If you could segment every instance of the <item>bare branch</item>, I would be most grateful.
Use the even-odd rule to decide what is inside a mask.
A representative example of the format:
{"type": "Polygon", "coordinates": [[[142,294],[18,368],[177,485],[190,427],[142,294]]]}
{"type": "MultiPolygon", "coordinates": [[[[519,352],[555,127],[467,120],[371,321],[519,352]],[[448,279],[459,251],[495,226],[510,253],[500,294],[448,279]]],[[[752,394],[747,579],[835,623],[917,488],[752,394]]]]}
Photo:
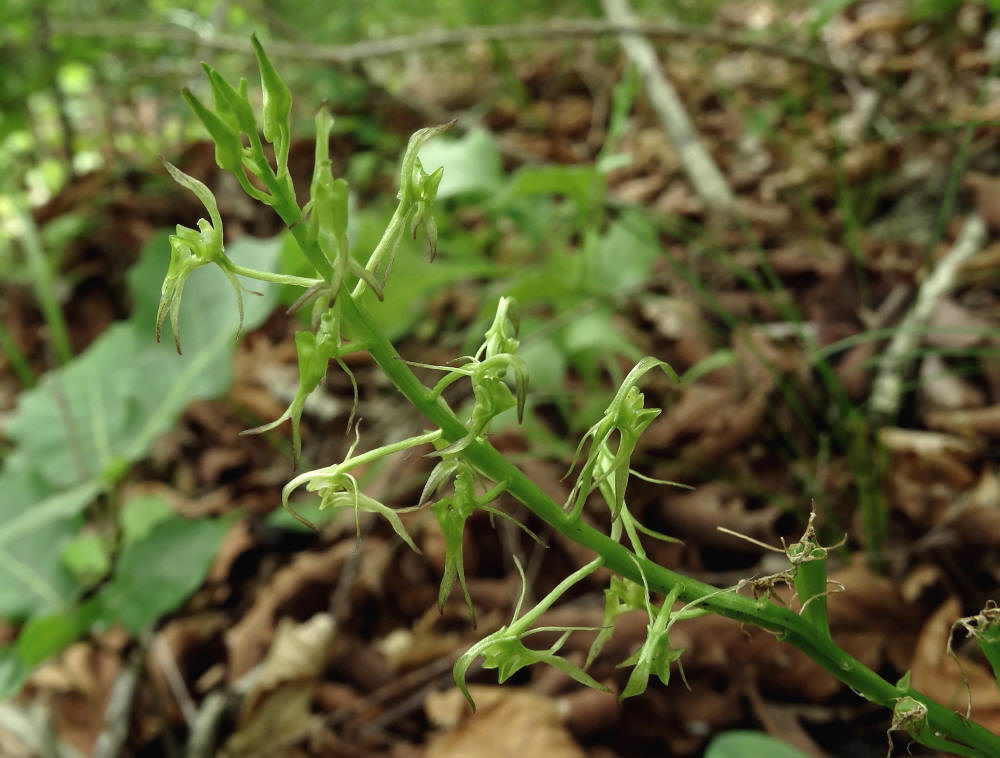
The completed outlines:
{"type": "MultiPolygon", "coordinates": [[[[553,20],[537,23],[466,27],[434,30],[341,46],[334,46],[272,40],[268,42],[268,51],[272,56],[337,64],[343,64],[368,59],[393,56],[426,49],[466,45],[486,41],[524,41],[597,36],[628,33],[663,39],[691,39],[738,49],[750,49],[830,72],[839,76],[856,74],[802,49],[737,33],[665,22],[650,22],[634,19],[626,21],[597,19],[553,20]]],[[[204,48],[252,53],[251,46],[241,37],[222,34],[204,35],[186,27],[123,22],[74,20],[52,24],[53,36],[116,38],[130,40],[160,40],[194,44],[204,48]]]]}
{"type": "MultiPolygon", "coordinates": [[[[678,158],[698,194],[709,208],[716,211],[727,211],[734,206],[734,197],[724,177],[701,142],[674,87],[664,75],[652,45],[642,36],[633,32],[620,34],[622,46],[628,58],[637,68],[645,86],[649,99],[677,152],[678,158]]],[[[637,20],[626,0],[603,0],[602,4],[610,21],[619,24],[633,23],[637,20]]]]}
{"type": "Polygon", "coordinates": [[[985,242],[987,231],[986,225],[980,215],[973,213],[965,222],[951,250],[942,258],[920,286],[914,304],[898,328],[880,364],[879,371],[873,386],[870,403],[871,410],[885,420],[897,413],[904,377],[909,361],[908,357],[916,346],[922,330],[939,298],[954,286],[956,275],[961,264],[979,250],[985,242]]]}

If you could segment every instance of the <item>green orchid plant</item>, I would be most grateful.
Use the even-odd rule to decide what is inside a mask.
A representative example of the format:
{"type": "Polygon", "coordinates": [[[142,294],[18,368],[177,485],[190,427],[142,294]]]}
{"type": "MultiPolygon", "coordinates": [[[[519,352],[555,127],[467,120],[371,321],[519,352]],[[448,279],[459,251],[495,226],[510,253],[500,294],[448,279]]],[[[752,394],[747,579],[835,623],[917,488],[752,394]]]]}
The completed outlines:
{"type": "MultiPolygon", "coordinates": [[[[518,502],[551,529],[592,552],[595,558],[565,578],[534,607],[523,612],[524,588],[511,621],[472,646],[454,665],[454,682],[472,703],[464,680],[476,658],[503,681],[525,666],[542,663],[554,666],[584,686],[606,688],[587,673],[623,612],[640,609],[648,618],[646,640],[620,664],[632,668],[619,696],[640,695],[653,675],[666,685],[683,652],[669,644],[672,625],[709,612],[766,629],[800,650],[859,695],[892,711],[890,729],[944,753],[1000,758],[1000,738],[910,686],[908,676],[892,684],[840,649],[831,637],[827,615],[826,548],[817,543],[811,521],[802,540],[784,550],[790,567],[763,584],[784,581],[795,586],[799,613],[772,602],[769,592],[749,598],[741,590],[762,580],[746,580],[731,588],[716,588],[650,562],[643,548],[642,538],[672,539],[643,526],[628,509],[627,487],[631,476],[641,476],[630,465],[639,437],[661,410],[647,407],[638,385],[654,368],[675,381],[671,367],[652,357],[642,359],[628,374],[599,421],[584,436],[577,453],[579,468],[567,503],[557,503],[489,443],[489,425],[499,414],[514,409],[520,421],[528,392],[528,369],[517,353],[519,321],[514,300],[503,297],[480,349],[450,367],[426,366],[445,374],[432,388],[420,382],[403,359],[361,303],[366,289],[381,297],[403,236],[422,230],[431,260],[438,248],[433,206],[443,170],[426,171],[417,156],[423,143],[451,127],[449,123],[420,130],[411,137],[402,158],[396,209],[364,265],[353,255],[348,238],[348,185],[332,175],[328,146],[333,119],[324,103],[316,116],[315,166],[306,203],[300,208],[288,167],[291,96],[256,37],[252,39],[263,88],[263,108],[258,122],[244,80],[232,87],[213,67],[204,66],[213,102],[211,108],[186,89],[183,96],[214,141],[216,163],[234,176],[246,193],[277,212],[315,273],[315,279],[249,269],[229,259],[224,253],[222,224],[213,194],[205,185],[166,164],[171,176],[199,198],[209,214],[195,229],[179,227],[171,239],[171,257],[157,317],[157,335],[167,313],[179,348],[178,315],[185,280],[201,265],[219,265],[235,291],[238,309],[242,309],[243,278],[303,288],[297,307],[312,306],[312,328],[295,335],[300,381],[290,406],[278,419],[250,432],[260,432],[290,422],[296,460],[300,452],[299,426],[305,398],[320,385],[331,361],[347,372],[342,356],[363,349],[394,386],[427,421],[429,431],[355,455],[359,433],[343,461],[297,475],[282,491],[282,505],[294,513],[291,497],[300,488],[318,494],[322,507],[368,512],[385,519],[404,543],[417,550],[400,514],[429,507],[443,532],[446,553],[438,600],[442,606],[458,584],[471,615],[475,612],[463,572],[462,533],[476,511],[513,519],[491,503],[502,496],[518,502]],[[362,492],[354,471],[381,458],[419,448],[437,459],[418,504],[400,508],[380,502],[362,492]],[[599,629],[536,626],[544,613],[573,586],[592,577],[599,568],[611,573],[599,629]],[[582,668],[557,654],[569,635],[585,631],[597,634],[582,668]],[[469,379],[475,403],[464,419],[453,411],[444,396],[446,389],[461,379],[469,379]],[[593,496],[601,497],[611,516],[607,533],[588,525],[582,515],[593,496]],[[530,648],[524,639],[543,631],[559,633],[556,642],[546,649],[530,648]]],[[[1000,659],[996,608],[962,622],[994,664],[1000,659]]]]}

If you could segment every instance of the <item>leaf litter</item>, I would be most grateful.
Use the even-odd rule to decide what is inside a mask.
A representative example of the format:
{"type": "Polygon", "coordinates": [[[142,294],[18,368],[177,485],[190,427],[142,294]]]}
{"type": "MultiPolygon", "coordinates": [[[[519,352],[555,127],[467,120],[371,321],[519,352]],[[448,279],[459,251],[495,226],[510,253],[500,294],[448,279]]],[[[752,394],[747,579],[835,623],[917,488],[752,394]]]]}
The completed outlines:
{"type": "MultiPolygon", "coordinates": [[[[652,209],[661,251],[640,288],[621,297],[617,312],[637,326],[628,338],[692,378],[678,388],[657,388],[664,411],[642,438],[634,464],[644,473],[696,486],[690,494],[636,482],[629,491],[639,519],[686,542],[650,549],[664,565],[722,583],[773,573],[770,555],[715,531],[721,525],[770,545],[793,535],[812,506],[831,535],[848,535],[834,577],[845,589],[828,597],[833,635],[843,647],[876,671],[912,672],[913,684],[941,696],[991,729],[1000,728],[996,686],[971,648],[946,656],[953,620],[978,610],[1000,581],[992,552],[1000,540],[1000,486],[991,460],[1000,430],[1000,379],[996,359],[995,242],[969,258],[927,322],[908,377],[915,392],[874,437],[889,458],[880,489],[888,526],[882,574],[869,567],[863,549],[870,539],[858,515],[859,474],[844,416],[868,397],[881,352],[931,269],[957,236],[961,216],[974,211],[996,228],[996,130],[974,128],[963,154],[950,132],[927,129],[932,120],[995,119],[995,102],[976,99],[988,62],[986,9],[974,3],[960,5],[956,37],[910,17],[901,3],[855,3],[820,32],[828,55],[857,73],[818,91],[806,71],[755,50],[708,52],[685,40],[660,48],[661,59],[742,205],[753,235],[712,225],[640,88],[632,98],[613,149],[630,160],[605,174],[610,201],[652,209]],[[953,166],[967,164],[954,211],[934,230],[953,166]],[[874,79],[898,84],[889,94],[867,87],[874,79]],[[823,360],[840,384],[823,384],[823,360]]],[[[677,682],[617,706],[558,677],[536,671],[502,690],[475,684],[480,712],[465,713],[450,686],[449,661],[509,617],[517,592],[508,550],[539,556],[530,592],[539,595],[588,558],[556,538],[544,550],[475,525],[463,549],[480,627],[472,630],[460,601],[435,610],[442,555],[426,511],[404,516],[425,555],[398,550],[378,525],[356,545],[352,528],[333,522],[314,537],[265,516],[291,472],[286,429],[259,439],[236,436],[249,419],[275,418],[284,408],[294,322],[277,314],[244,338],[236,353],[236,377],[224,400],[201,400],[131,473],[128,487],[166,487],[176,510],[192,515],[239,513],[202,588],[157,631],[199,716],[211,695],[225,695],[227,733],[217,735],[220,755],[449,756],[461,755],[580,756],[700,755],[708,735],[757,724],[813,755],[831,755],[851,744],[884,747],[884,725],[810,661],[767,635],[712,616],[679,623],[671,642],[681,647],[690,692],[677,682]]],[[[411,75],[428,72],[409,117],[420,126],[422,106],[460,111],[488,98],[483,124],[503,149],[506,170],[525,160],[588,163],[602,144],[598,107],[609,108],[624,64],[614,49],[582,41],[525,51],[512,70],[530,103],[519,108],[504,100],[492,58],[477,48],[419,59],[411,75]],[[443,76],[456,58],[477,75],[443,76]]],[[[124,647],[150,644],[111,630],[76,644],[33,674],[21,700],[48,702],[58,738],[84,752],[93,745],[124,647]]],[[[98,231],[73,242],[61,272],[78,284],[68,297],[77,350],[128,309],[120,268],[98,231]]],[[[116,244],[133,251],[156,228],[195,211],[180,193],[158,199],[121,197],[95,210],[92,199],[110,195],[110,177],[98,175],[77,182],[35,215],[40,223],[70,211],[100,215],[126,236],[116,244]]],[[[169,733],[188,730],[175,682],[152,656],[131,720],[130,750],[153,755],[169,733]]],[[[350,441],[328,433],[346,418],[350,388],[332,372],[303,416],[303,451],[314,460],[336,460],[350,441]]],[[[405,411],[363,362],[356,364],[369,443],[387,439],[405,411]]],[[[22,292],[4,284],[5,324],[40,370],[45,364],[42,324],[22,292]]],[[[614,664],[643,639],[644,616],[622,622],[589,673],[613,688],[625,684],[614,664]]],[[[222,191],[219,204],[229,234],[273,235],[277,227],[222,191]]],[[[415,456],[376,483],[399,504],[415,503],[423,463],[415,456]]],[[[555,624],[600,625],[600,578],[580,591],[555,624]]],[[[475,304],[434,310],[435,339],[456,344],[477,310],[475,304]]],[[[220,187],[210,151],[201,143],[181,157],[182,170],[220,187]]],[[[559,499],[561,467],[539,459],[524,466],[559,499]]],[[[566,374],[570,409],[592,386],[581,362],[566,374]]],[[[502,451],[521,458],[532,442],[507,429],[495,438],[502,451]]],[[[423,356],[442,350],[414,329],[403,354],[423,356]]],[[[543,403],[536,416],[564,437],[568,420],[543,403]]],[[[719,22],[739,29],[755,15],[733,9],[728,7],[719,22]]],[[[582,658],[591,641],[580,632],[562,650],[582,658]]],[[[0,366],[0,400],[16,394],[5,364],[0,366]]],[[[437,304],[469,298],[462,287],[437,294],[437,304]]],[[[312,147],[292,144],[292,166],[312,147]]]]}

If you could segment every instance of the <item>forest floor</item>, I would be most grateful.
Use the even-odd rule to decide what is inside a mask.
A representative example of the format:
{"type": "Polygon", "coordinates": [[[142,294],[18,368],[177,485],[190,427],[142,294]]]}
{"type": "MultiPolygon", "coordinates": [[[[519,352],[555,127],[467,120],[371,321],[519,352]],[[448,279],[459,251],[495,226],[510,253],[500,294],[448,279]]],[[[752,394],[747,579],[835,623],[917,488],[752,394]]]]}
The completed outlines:
{"type": "MultiPolygon", "coordinates": [[[[654,561],[721,587],[781,572],[783,557],[762,548],[797,540],[811,510],[832,553],[831,628],[837,644],[893,682],[909,671],[912,684],[964,713],[970,694],[973,719],[1000,733],[1000,694],[987,666],[951,624],[982,609],[1000,586],[1000,330],[1000,129],[1000,88],[991,68],[992,18],[983,5],[967,3],[946,23],[916,22],[892,3],[863,3],[828,24],[816,42],[837,70],[807,65],[785,50],[684,38],[658,44],[665,71],[735,197],[741,223],[720,222],[694,188],[639,80],[627,83],[626,61],[613,37],[469,45],[416,58],[402,97],[374,84],[359,111],[398,141],[414,129],[457,116],[461,135],[488,134],[506,178],[526,166],[607,166],[594,235],[639,213],[657,247],[639,281],[576,300],[531,293],[525,306],[563,351],[560,397],[550,390],[531,404],[529,425],[499,429],[491,441],[559,502],[566,499],[571,451],[636,355],[656,355],[686,377],[679,386],[660,376],[644,385],[647,405],[665,409],[646,431],[632,465],[647,476],[681,482],[691,490],[632,480],[629,505],[643,522],[682,541],[648,545],[654,561]],[[897,362],[881,361],[905,322],[913,338],[897,362]],[[979,219],[979,243],[954,266],[950,254],[979,219]],[[595,337],[571,331],[586,314],[601,314],[595,337]]],[[[512,555],[527,568],[529,597],[539,597],[589,556],[528,518],[540,544],[505,522],[475,516],[464,538],[465,571],[478,623],[473,627],[459,592],[437,609],[445,547],[428,509],[403,516],[422,553],[407,550],[385,523],[348,514],[325,520],[317,534],[273,514],[292,472],[287,426],[258,437],[238,432],[281,415],[295,386],[294,318],[280,309],[238,342],[233,382],[223,398],[195,402],[121,483],[120,499],[154,493],[184,516],[233,518],[201,588],[141,640],[116,628],[93,632],[35,671],[19,698],[46,705],[56,737],[87,755],[101,734],[112,689],[134,660],[140,673],[124,719],[131,756],[180,756],[197,728],[216,736],[221,756],[328,756],[590,758],[701,755],[711,736],[732,729],[761,729],[812,756],[885,756],[889,714],[863,700],[769,634],[711,615],[675,625],[670,641],[685,651],[670,683],[623,702],[538,666],[497,688],[492,672],[469,673],[479,708],[473,715],[451,683],[451,665],[470,644],[509,619],[521,585],[512,555]]],[[[79,176],[34,215],[41,228],[68,213],[93,220],[64,252],[59,277],[68,284],[62,305],[76,354],[132,309],[123,274],[157,230],[199,217],[194,197],[161,181],[162,168],[132,165],[79,176]]],[[[589,244],[579,228],[557,241],[521,235],[516,214],[458,193],[440,203],[442,259],[470,244],[503,269],[564,265],[589,244]]],[[[487,300],[511,281],[530,294],[524,274],[431,282],[421,291],[397,346],[406,359],[440,365],[463,353],[487,300]]],[[[332,368],[303,419],[303,469],[340,460],[354,435],[345,433],[352,386],[332,368]]],[[[348,360],[359,384],[362,449],[421,431],[421,421],[363,357],[348,360]]],[[[267,209],[252,208],[223,180],[208,143],[194,143],[171,159],[216,189],[229,240],[279,232],[267,209]]],[[[27,287],[4,284],[4,324],[38,374],[49,366],[45,322],[27,287]]],[[[431,460],[414,454],[367,473],[364,491],[395,505],[415,505],[431,460]]],[[[625,682],[619,662],[643,639],[647,618],[638,611],[624,618],[589,673],[615,690],[625,682]]],[[[606,577],[597,574],[541,620],[542,625],[600,626],[606,577]]],[[[14,409],[20,385],[10,365],[0,357],[0,408],[14,409]]],[[[297,184],[308,187],[313,145],[305,139],[292,147],[297,184]]],[[[718,23],[734,40],[752,29],[752,18],[734,13],[718,23]]],[[[393,190],[388,174],[360,186],[358,204],[393,190]]],[[[630,236],[607,241],[612,269],[630,255],[630,236]]],[[[594,635],[571,636],[564,652],[581,662],[594,635]]],[[[349,134],[334,139],[334,161],[355,149],[349,134]]],[[[32,755],[14,740],[0,737],[2,755],[32,755]]]]}

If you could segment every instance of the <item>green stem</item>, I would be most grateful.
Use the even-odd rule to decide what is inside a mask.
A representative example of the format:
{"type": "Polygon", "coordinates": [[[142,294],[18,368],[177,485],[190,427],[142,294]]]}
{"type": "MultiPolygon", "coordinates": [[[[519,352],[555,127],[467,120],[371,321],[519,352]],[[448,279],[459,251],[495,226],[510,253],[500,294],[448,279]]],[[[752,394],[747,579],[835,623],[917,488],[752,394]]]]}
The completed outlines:
{"type": "Polygon", "coordinates": [[[54,281],[50,263],[45,254],[37,227],[31,214],[19,206],[16,210],[22,229],[21,240],[38,302],[48,329],[53,349],[60,365],[68,363],[73,357],[65,321],[55,293],[54,281]]]}
{"type": "MultiPolygon", "coordinates": [[[[732,592],[719,592],[718,588],[671,571],[636,554],[568,513],[484,440],[475,440],[458,453],[490,480],[506,482],[508,492],[554,529],[602,558],[605,567],[639,584],[644,578],[650,589],[665,595],[677,588],[679,598],[687,602],[700,601],[702,607],[714,613],[777,633],[784,640],[807,655],[826,671],[871,702],[891,709],[900,697],[910,695],[927,706],[928,724],[931,730],[961,745],[973,747],[982,758],[1000,758],[1000,738],[922,694],[894,686],[838,647],[803,618],[764,599],[752,600],[732,592]]],[[[340,295],[345,323],[357,338],[363,342],[374,360],[397,388],[425,417],[441,429],[446,440],[455,441],[468,434],[464,425],[421,384],[392,345],[376,327],[373,320],[345,291],[340,295]]]]}
{"type": "Polygon", "coordinates": [[[37,379],[27,359],[1,321],[0,322],[0,351],[6,358],[15,376],[22,387],[27,388],[35,386],[37,379]]]}
{"type": "Polygon", "coordinates": [[[524,632],[570,588],[603,565],[602,559],[598,557],[580,568],[565,578],[530,610],[518,619],[513,620],[508,628],[510,632],[516,635],[520,635],[524,632]]]}
{"type": "MultiPolygon", "coordinates": [[[[400,240],[408,211],[412,204],[401,199],[396,208],[381,238],[369,258],[366,268],[369,272],[375,275],[383,259],[388,255],[391,263],[392,258],[400,240]]],[[[352,293],[352,297],[359,298],[364,291],[366,284],[365,279],[359,279],[352,293]]],[[[387,270],[383,275],[387,275],[387,270]]]]}
{"type": "Polygon", "coordinates": [[[249,268],[230,262],[229,269],[232,273],[245,277],[277,284],[296,286],[306,288],[322,283],[323,279],[308,278],[256,270],[249,268]]]}
{"type": "Polygon", "coordinates": [[[345,463],[350,463],[349,469],[375,461],[387,456],[415,447],[432,443],[441,437],[441,433],[438,429],[424,434],[408,438],[373,449],[357,456],[352,456],[342,463],[329,468],[338,469],[343,467],[345,463]]]}

